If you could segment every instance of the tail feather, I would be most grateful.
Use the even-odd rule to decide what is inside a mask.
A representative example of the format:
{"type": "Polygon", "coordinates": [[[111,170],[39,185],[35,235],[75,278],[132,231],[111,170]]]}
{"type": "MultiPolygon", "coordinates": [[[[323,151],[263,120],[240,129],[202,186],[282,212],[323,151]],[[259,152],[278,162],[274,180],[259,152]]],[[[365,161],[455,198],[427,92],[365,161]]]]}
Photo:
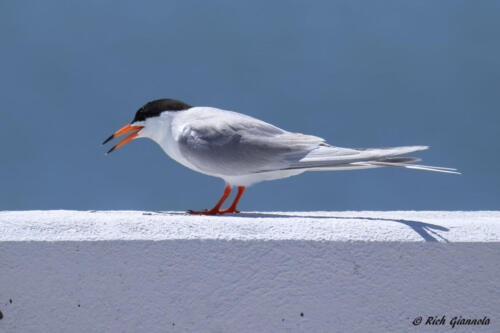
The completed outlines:
{"type": "Polygon", "coordinates": [[[361,149],[350,149],[326,146],[315,149],[298,161],[291,162],[287,169],[327,168],[328,167],[344,166],[344,165],[356,162],[381,161],[394,156],[406,154],[422,150],[428,149],[428,146],[408,146],[385,148],[361,149]]]}
{"type": "Polygon", "coordinates": [[[410,157],[400,157],[396,158],[387,158],[380,161],[380,162],[395,163],[413,163],[421,161],[421,159],[420,158],[410,157]]]}
{"type": "Polygon", "coordinates": [[[410,169],[438,172],[444,173],[455,174],[462,174],[456,170],[458,169],[441,167],[432,166],[402,163],[398,163],[381,161],[369,161],[367,162],[356,162],[351,164],[355,165],[366,166],[379,166],[400,167],[410,169]]]}
{"type": "Polygon", "coordinates": [[[362,169],[384,167],[396,167],[437,172],[455,174],[461,174],[456,169],[423,165],[412,164],[421,160],[419,158],[411,157],[393,157],[401,155],[427,149],[427,146],[409,146],[386,148],[354,149],[350,149],[328,146],[323,146],[312,151],[300,160],[292,163],[287,167],[280,170],[302,169],[312,171],[343,170],[362,169]]]}

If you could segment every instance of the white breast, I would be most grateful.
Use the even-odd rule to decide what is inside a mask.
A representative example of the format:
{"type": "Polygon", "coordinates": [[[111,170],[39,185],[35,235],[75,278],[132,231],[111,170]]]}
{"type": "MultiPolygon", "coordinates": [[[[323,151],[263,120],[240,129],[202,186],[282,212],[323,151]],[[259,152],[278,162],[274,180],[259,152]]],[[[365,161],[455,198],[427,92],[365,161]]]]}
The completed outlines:
{"type": "MultiPolygon", "coordinates": [[[[139,137],[147,137],[158,143],[167,155],[179,163],[197,172],[215,177],[222,178],[225,182],[234,186],[248,186],[263,181],[289,177],[304,172],[304,170],[285,170],[237,175],[218,174],[213,171],[199,169],[203,166],[197,167],[191,163],[184,157],[186,153],[181,152],[179,142],[180,138],[184,132],[191,130],[189,125],[195,122],[214,122],[214,127],[231,117],[239,117],[246,120],[257,121],[252,118],[243,115],[208,107],[195,107],[185,111],[173,112],[164,112],[158,117],[150,118],[146,119],[145,127],[140,133],[139,137]],[[217,122],[213,121],[217,118],[217,122]]],[[[276,131],[281,131],[277,127],[276,131]]]]}
{"type": "Polygon", "coordinates": [[[185,126],[177,121],[178,115],[184,111],[179,112],[164,112],[158,117],[150,118],[146,119],[145,128],[140,131],[139,137],[149,138],[157,143],[169,157],[181,164],[195,171],[203,173],[185,159],[179,150],[178,137],[179,132],[185,126]]]}

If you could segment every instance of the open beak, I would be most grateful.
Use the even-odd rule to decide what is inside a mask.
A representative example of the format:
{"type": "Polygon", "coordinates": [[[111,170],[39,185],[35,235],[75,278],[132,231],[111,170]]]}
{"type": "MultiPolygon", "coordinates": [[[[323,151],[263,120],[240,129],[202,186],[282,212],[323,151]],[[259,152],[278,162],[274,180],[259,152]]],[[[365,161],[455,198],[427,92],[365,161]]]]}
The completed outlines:
{"type": "Polygon", "coordinates": [[[137,137],[139,132],[145,126],[133,126],[129,124],[128,124],[113,134],[102,143],[103,145],[105,144],[114,138],[118,136],[120,136],[127,133],[134,132],[123,139],[117,144],[110,149],[106,154],[110,153],[116,149],[126,144],[131,141],[136,137],[137,137]]]}

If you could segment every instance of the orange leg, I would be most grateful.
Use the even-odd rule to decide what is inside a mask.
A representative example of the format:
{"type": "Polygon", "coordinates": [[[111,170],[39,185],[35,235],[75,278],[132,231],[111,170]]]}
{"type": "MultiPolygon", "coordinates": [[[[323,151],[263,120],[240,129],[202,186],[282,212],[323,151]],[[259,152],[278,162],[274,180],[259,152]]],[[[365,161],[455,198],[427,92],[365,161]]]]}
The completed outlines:
{"type": "Polygon", "coordinates": [[[211,209],[210,210],[198,211],[189,210],[188,212],[189,214],[198,215],[214,215],[219,214],[221,213],[220,208],[231,192],[231,186],[228,184],[226,184],[223,195],[217,204],[211,209]]]}
{"type": "Polygon", "coordinates": [[[226,213],[239,213],[236,208],[239,201],[241,197],[245,190],[245,187],[243,186],[239,186],[238,188],[238,192],[231,206],[227,209],[220,211],[221,214],[226,213]]]}

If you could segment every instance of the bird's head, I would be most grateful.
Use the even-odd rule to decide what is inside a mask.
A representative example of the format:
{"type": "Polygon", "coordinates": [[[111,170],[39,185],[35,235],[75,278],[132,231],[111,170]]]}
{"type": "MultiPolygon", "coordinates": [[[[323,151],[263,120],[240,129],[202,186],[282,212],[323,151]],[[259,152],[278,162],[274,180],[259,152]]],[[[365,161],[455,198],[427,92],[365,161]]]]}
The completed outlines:
{"type": "Polygon", "coordinates": [[[137,111],[134,118],[131,123],[128,124],[117,131],[109,137],[103,142],[103,145],[116,137],[129,133],[131,133],[110,149],[106,154],[108,154],[138,137],[149,137],[148,132],[152,131],[158,121],[156,120],[163,112],[172,111],[180,111],[189,109],[191,106],[178,100],[170,99],[159,99],[147,103],[137,111]]]}

